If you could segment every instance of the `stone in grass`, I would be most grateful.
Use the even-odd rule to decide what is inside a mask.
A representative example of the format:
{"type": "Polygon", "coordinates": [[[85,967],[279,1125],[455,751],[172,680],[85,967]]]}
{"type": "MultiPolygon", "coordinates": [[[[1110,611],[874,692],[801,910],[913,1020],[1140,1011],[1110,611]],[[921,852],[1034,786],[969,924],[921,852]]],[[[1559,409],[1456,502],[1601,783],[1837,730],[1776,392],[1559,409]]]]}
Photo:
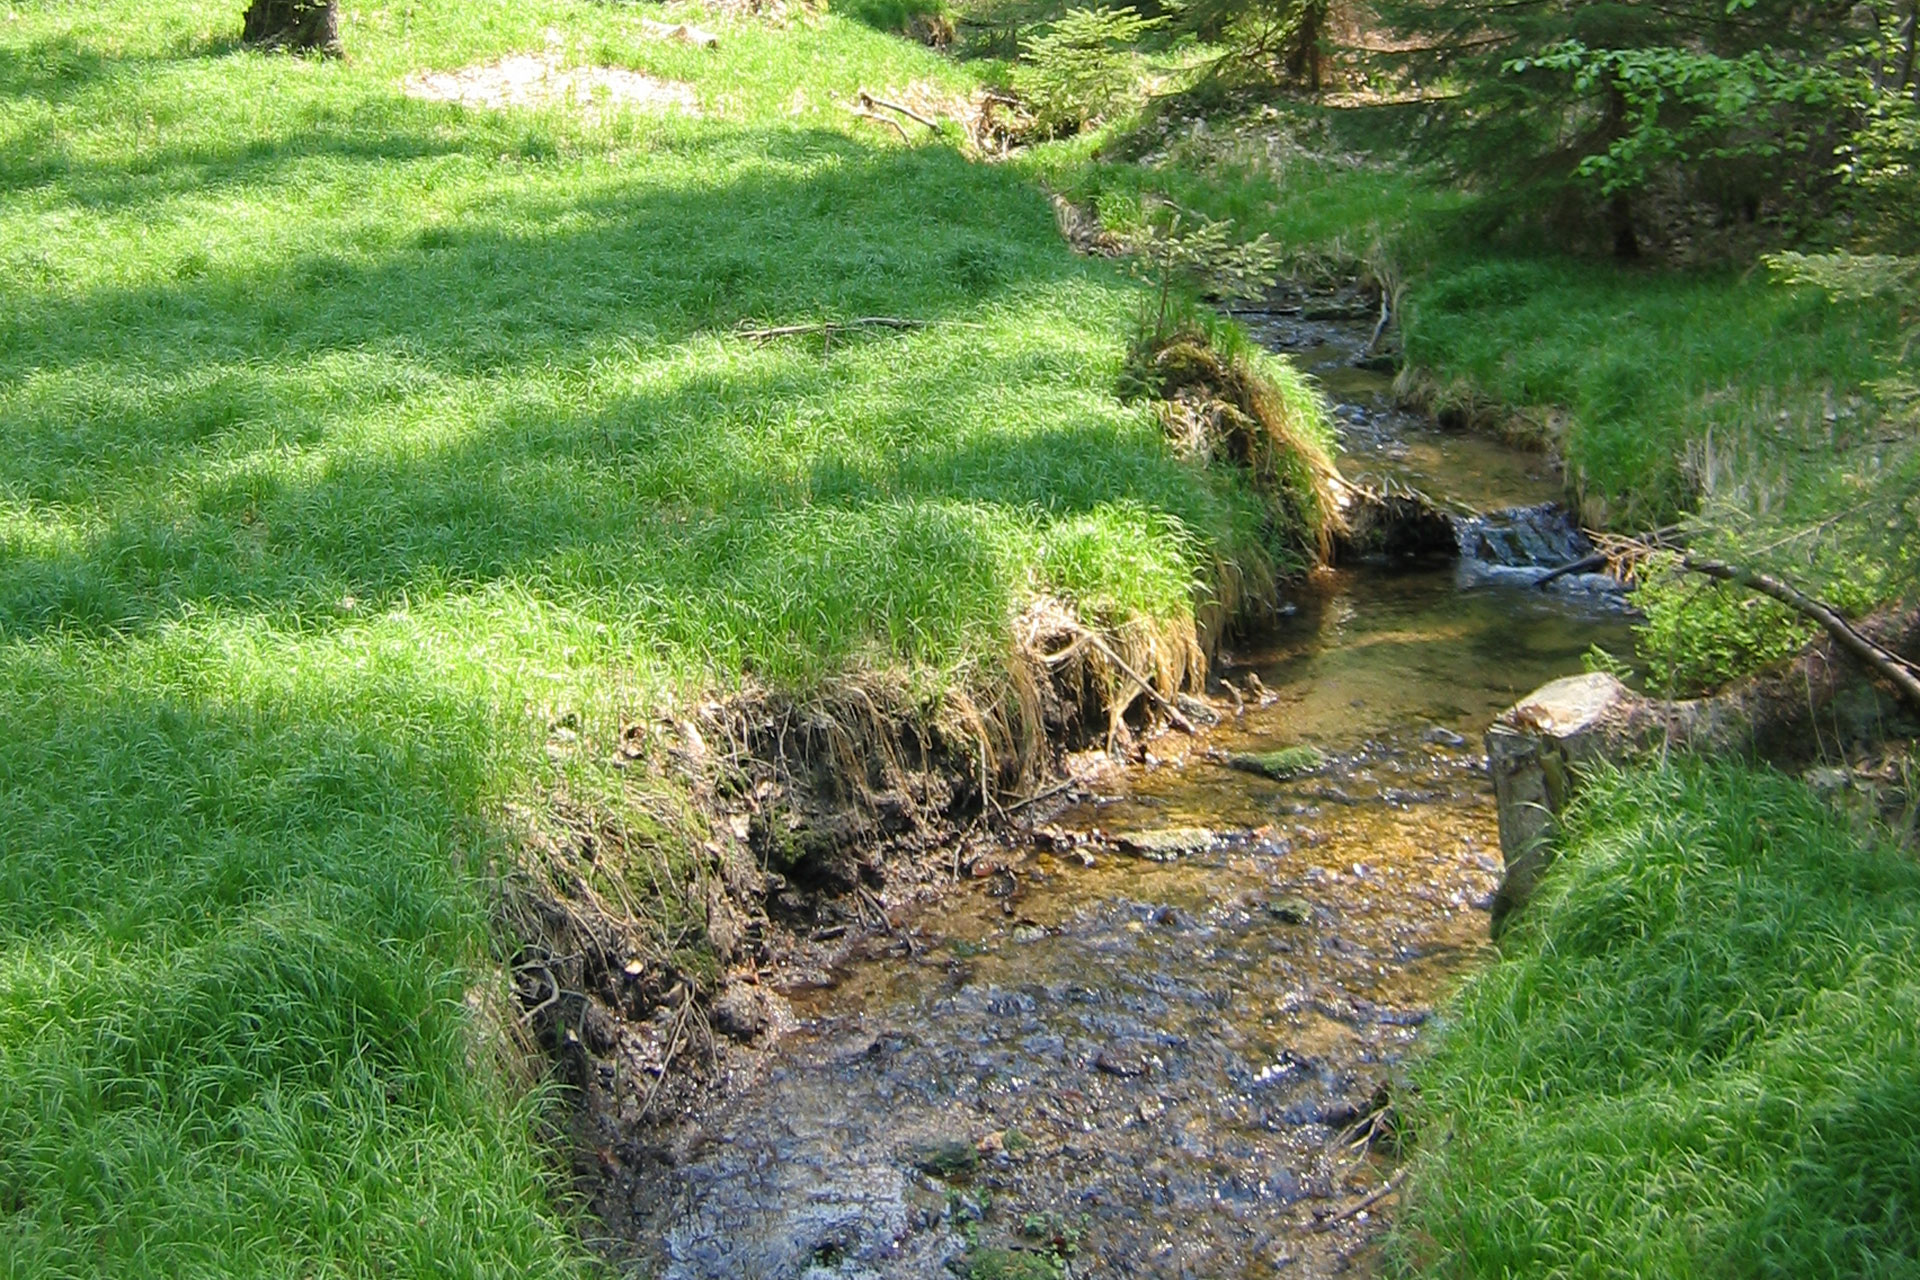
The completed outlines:
{"type": "Polygon", "coordinates": [[[1311,775],[1321,770],[1327,764],[1324,755],[1316,747],[1301,745],[1268,752],[1244,752],[1226,753],[1220,761],[1230,768],[1280,781],[1287,781],[1311,775]]]}
{"type": "Polygon", "coordinates": [[[917,1143],[907,1152],[910,1163],[916,1170],[936,1178],[949,1179],[970,1175],[978,1166],[979,1154],[974,1145],[965,1141],[949,1139],[917,1143]]]}

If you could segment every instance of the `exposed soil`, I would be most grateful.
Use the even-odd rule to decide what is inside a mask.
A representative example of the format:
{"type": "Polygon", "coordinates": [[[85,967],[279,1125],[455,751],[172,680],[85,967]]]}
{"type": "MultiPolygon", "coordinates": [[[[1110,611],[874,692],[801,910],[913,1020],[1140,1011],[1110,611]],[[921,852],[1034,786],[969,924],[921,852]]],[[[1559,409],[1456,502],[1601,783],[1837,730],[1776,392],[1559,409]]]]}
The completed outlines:
{"type": "Polygon", "coordinates": [[[551,42],[544,52],[510,55],[493,62],[446,71],[420,71],[407,76],[401,83],[402,93],[412,98],[488,109],[566,107],[595,119],[621,107],[699,115],[696,91],[689,84],[663,80],[627,69],[602,66],[569,66],[565,49],[551,42]]]}

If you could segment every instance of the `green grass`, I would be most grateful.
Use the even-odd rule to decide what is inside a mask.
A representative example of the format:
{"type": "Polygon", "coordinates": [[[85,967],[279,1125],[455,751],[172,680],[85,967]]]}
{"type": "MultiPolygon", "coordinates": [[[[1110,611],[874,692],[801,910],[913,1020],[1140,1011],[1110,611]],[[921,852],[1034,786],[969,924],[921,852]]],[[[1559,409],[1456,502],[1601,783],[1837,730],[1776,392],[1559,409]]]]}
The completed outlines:
{"type": "Polygon", "coordinates": [[[1443,407],[1463,407],[1558,449],[1567,460],[1569,491],[1590,524],[1637,532],[1716,503],[1758,510],[1774,530],[1826,516],[1847,471],[1873,465],[1873,443],[1885,430],[1868,387],[1888,372],[1901,332],[1894,300],[1836,307],[1809,289],[1784,289],[1749,267],[1669,271],[1558,252],[1536,232],[1486,233],[1486,209],[1438,175],[1395,155],[1368,114],[1284,103],[1256,106],[1197,95],[1173,98],[1106,128],[1035,150],[1020,163],[1040,180],[1099,212],[1104,222],[1123,233],[1143,221],[1145,202],[1164,197],[1206,217],[1231,220],[1241,235],[1268,234],[1285,252],[1291,274],[1310,283],[1363,273],[1405,284],[1401,321],[1407,365],[1443,407]]]}
{"type": "Polygon", "coordinates": [[[1916,1276],[1920,1267],[1920,868],[1906,849],[1863,841],[1798,783],[1764,772],[1687,763],[1652,771],[1595,778],[1572,813],[1562,856],[1493,968],[1472,979],[1445,1016],[1430,1056],[1415,1070],[1417,1156],[1397,1243],[1409,1271],[1436,1277],[1916,1276]]]}
{"type": "Polygon", "coordinates": [[[1004,660],[1013,614],[1039,591],[1071,596],[1091,618],[1190,619],[1212,564],[1262,554],[1259,503],[1242,483],[1175,458],[1148,408],[1114,395],[1138,288],[1060,244],[1044,195],[1015,170],[970,165],[943,143],[905,146],[842,109],[856,89],[972,82],[928,52],[832,17],[779,29],[696,16],[722,37],[712,52],[647,40],[629,9],[559,0],[350,9],[342,63],[238,51],[238,3],[101,2],[16,6],[0,14],[0,1275],[548,1275],[583,1265],[532,1100],[487,1046],[502,996],[487,883],[525,808],[554,795],[623,795],[606,749],[622,725],[683,697],[757,680],[804,690],[847,670],[882,668],[962,683],[1004,660]],[[551,27],[585,60],[692,83],[701,117],[473,110],[401,97],[401,77],[544,48],[551,27]],[[916,332],[751,345],[734,327],[897,314],[935,322],[916,332]],[[554,724],[580,725],[577,748],[550,756],[554,724]]]}

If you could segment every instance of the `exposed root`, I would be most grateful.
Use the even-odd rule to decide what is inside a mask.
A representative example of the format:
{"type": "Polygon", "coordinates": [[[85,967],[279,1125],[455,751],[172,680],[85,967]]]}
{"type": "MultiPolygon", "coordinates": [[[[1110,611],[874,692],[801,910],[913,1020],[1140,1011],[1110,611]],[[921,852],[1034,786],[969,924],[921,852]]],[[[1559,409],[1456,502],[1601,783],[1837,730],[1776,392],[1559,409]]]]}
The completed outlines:
{"type": "Polygon", "coordinates": [[[1183,330],[1134,353],[1134,378],[1159,401],[1163,426],[1179,451],[1203,461],[1225,461],[1244,469],[1268,503],[1275,528],[1316,562],[1327,562],[1343,526],[1337,468],[1279,389],[1242,356],[1223,357],[1200,332],[1183,330]]]}
{"type": "Polygon", "coordinates": [[[614,761],[627,782],[593,804],[563,794],[523,819],[518,862],[505,882],[503,933],[520,943],[508,960],[518,1023],[585,1096],[576,1116],[581,1149],[598,1151],[694,1084],[725,1038],[750,1040],[777,1025],[781,1006],[763,985],[824,964],[842,947],[893,928],[891,908],[962,873],[976,849],[1042,797],[1071,750],[1092,743],[1125,754],[1165,724],[1185,722],[1176,698],[1202,683],[1209,658],[1193,622],[1095,627],[1065,601],[1041,598],[1014,623],[1013,650],[992,676],[932,694],[897,676],[871,674],[829,682],[805,696],[755,687],[625,730],[614,761]]]}

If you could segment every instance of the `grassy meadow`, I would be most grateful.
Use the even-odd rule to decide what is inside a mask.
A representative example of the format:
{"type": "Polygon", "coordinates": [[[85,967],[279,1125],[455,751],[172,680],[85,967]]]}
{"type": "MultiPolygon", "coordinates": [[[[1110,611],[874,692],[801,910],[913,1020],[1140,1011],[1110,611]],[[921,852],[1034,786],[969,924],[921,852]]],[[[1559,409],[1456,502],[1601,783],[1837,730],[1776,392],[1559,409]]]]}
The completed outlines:
{"type": "Polygon", "coordinates": [[[687,13],[721,36],[714,50],[646,38],[640,8],[556,0],[345,6],[343,62],[238,49],[239,0],[17,0],[0,9],[0,1276],[561,1276],[584,1268],[556,1152],[537,1136],[541,1097],[490,1044],[505,990],[489,880],[519,829],[510,817],[554,794],[618,794],[605,754],[623,722],[750,680],[803,690],[848,669],[892,669],[934,684],[969,681],[1004,660],[1013,615],[1041,591],[1108,622],[1191,618],[1208,564],[1260,558],[1259,506],[1240,483],[1176,459],[1150,413],[1113,394],[1140,291],[1112,268],[1070,255],[1042,192],[1019,172],[968,163],[949,139],[908,144],[843,109],[859,87],[967,91],[971,74],[915,46],[828,15],[781,27],[687,13]],[[596,106],[488,110],[403,97],[403,77],[545,50],[691,85],[699,115],[596,106]],[[733,330],[878,314],[930,321],[917,331],[750,344],[733,330]]]}

